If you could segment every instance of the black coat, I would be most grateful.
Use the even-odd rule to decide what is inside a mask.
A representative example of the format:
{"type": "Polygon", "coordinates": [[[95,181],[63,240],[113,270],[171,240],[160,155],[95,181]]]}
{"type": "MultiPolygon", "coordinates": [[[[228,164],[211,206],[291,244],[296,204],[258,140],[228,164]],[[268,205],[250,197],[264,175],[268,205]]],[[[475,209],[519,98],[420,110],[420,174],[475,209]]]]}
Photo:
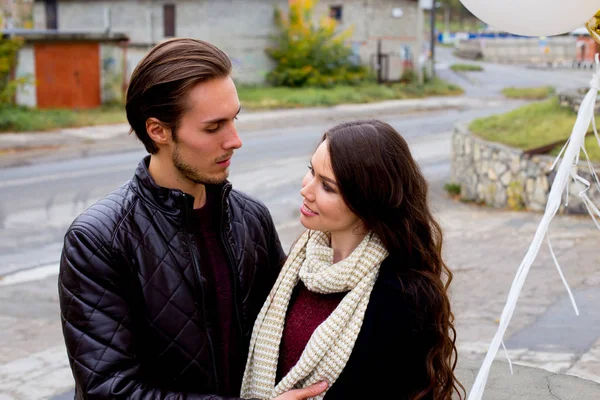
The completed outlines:
{"type": "Polygon", "coordinates": [[[416,289],[414,283],[422,282],[413,271],[399,275],[395,272],[402,261],[388,257],[382,264],[378,278],[374,286],[365,314],[364,321],[347,364],[339,377],[326,394],[325,400],[360,399],[383,399],[406,400],[428,386],[428,379],[426,369],[426,357],[435,342],[435,302],[423,295],[422,290],[416,289]]]}
{"type": "MultiPolygon", "coordinates": [[[[203,294],[202,262],[189,223],[194,201],[190,195],[157,186],[148,173],[149,156],[139,164],[133,179],[92,206],[75,220],[66,234],[60,267],[59,288],[62,323],[68,353],[76,384],[76,398],[81,399],[218,399],[219,387],[213,348],[213,328],[207,320],[203,294]]],[[[219,191],[222,205],[221,236],[234,280],[235,323],[244,341],[238,350],[245,361],[254,321],[278,274],[284,255],[270,215],[264,205],[244,194],[232,190],[229,183],[212,189],[219,191]]]]}

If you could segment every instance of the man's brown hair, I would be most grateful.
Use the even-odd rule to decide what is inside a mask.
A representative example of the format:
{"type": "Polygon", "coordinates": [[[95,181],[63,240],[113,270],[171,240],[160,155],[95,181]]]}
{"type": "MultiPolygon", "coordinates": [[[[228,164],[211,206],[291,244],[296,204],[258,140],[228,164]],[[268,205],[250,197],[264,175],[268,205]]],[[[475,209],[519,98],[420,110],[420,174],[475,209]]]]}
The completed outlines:
{"type": "Polygon", "coordinates": [[[227,55],[214,45],[200,40],[188,38],[175,38],[161,43],[156,46],[143,58],[134,71],[127,91],[126,106],[126,113],[131,129],[143,143],[149,153],[154,154],[159,150],[156,145],[147,133],[146,122],[149,118],[156,118],[172,131],[175,140],[179,121],[187,108],[188,93],[196,84],[213,79],[230,76],[232,67],[231,62],[227,55]]]}

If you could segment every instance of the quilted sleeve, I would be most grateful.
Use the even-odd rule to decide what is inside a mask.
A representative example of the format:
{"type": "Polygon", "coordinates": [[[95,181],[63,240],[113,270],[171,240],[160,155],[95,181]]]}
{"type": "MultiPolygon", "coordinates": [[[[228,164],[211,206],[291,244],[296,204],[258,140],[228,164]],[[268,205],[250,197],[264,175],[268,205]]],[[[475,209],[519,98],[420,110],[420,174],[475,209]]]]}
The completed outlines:
{"type": "Polygon", "coordinates": [[[225,399],[210,394],[180,393],[164,390],[142,380],[136,354],[136,345],[126,295],[125,279],[107,245],[89,231],[79,227],[71,230],[66,234],[60,265],[59,291],[62,327],[69,359],[76,383],[78,398],[89,399],[110,399],[119,398],[142,399],[206,399],[225,399]]]}
{"type": "Polygon", "coordinates": [[[267,226],[268,226],[267,233],[269,236],[267,239],[269,247],[270,266],[274,276],[273,285],[287,257],[281,245],[280,240],[273,221],[270,212],[265,208],[265,215],[267,226]]]}

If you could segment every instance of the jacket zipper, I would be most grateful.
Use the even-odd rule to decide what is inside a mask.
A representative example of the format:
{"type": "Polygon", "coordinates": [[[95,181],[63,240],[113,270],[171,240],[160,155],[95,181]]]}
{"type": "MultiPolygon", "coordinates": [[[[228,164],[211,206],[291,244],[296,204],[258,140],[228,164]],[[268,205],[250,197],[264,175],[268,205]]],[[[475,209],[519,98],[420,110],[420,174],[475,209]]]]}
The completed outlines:
{"type": "Polygon", "coordinates": [[[223,244],[229,259],[229,265],[231,274],[234,305],[235,313],[239,331],[239,349],[243,359],[244,358],[243,343],[245,339],[243,333],[243,329],[241,320],[238,300],[237,295],[237,282],[238,284],[237,276],[234,269],[235,261],[231,249],[231,245],[226,237],[226,232],[224,224],[225,207],[227,206],[225,197],[228,189],[224,188],[222,192],[221,201],[221,237],[223,244]]]}
{"type": "Polygon", "coordinates": [[[194,246],[191,237],[192,236],[190,222],[189,208],[186,194],[183,194],[185,215],[186,220],[185,223],[187,230],[186,235],[194,269],[195,274],[200,288],[202,307],[203,320],[209,345],[211,355],[213,371],[217,393],[220,392],[218,375],[215,357],[214,345],[209,331],[208,326],[205,302],[205,294],[202,282],[200,269],[194,246]]]}

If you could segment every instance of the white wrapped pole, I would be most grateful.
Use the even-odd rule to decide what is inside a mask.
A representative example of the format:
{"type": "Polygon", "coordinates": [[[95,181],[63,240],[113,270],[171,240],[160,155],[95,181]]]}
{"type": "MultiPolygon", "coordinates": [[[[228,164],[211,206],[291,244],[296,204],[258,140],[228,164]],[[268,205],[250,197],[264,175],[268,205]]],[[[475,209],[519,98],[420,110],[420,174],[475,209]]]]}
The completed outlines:
{"type": "MultiPolygon", "coordinates": [[[[516,274],[509,292],[508,298],[500,319],[498,329],[491,343],[467,400],[478,400],[482,399],[483,394],[491,366],[502,342],[509,323],[515,310],[519,295],[524,284],[531,266],[537,255],[543,240],[547,236],[550,223],[559,209],[562,196],[570,179],[586,184],[587,188],[579,194],[596,223],[595,212],[600,218],[600,213],[586,194],[590,184],[576,174],[576,166],[579,160],[580,149],[585,151],[584,144],[585,136],[593,120],[596,101],[600,85],[600,64],[597,54],[594,77],[590,83],[590,89],[582,101],[578,115],[561,162],[552,185],[543,217],[538,227],[533,240],[516,274]]],[[[550,246],[551,253],[577,314],[578,310],[571,292],[550,246]]],[[[592,174],[598,182],[595,172],[590,164],[592,174]]],[[[598,139],[597,133],[594,122],[594,129],[598,139]]]]}

